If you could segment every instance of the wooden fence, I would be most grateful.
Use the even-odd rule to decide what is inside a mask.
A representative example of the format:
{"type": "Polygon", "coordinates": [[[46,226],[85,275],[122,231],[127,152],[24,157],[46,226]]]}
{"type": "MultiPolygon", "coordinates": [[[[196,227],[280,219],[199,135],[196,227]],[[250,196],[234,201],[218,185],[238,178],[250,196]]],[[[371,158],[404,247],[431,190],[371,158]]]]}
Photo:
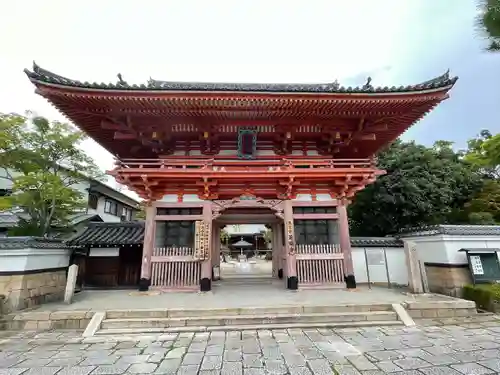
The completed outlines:
{"type": "Polygon", "coordinates": [[[341,287],[345,286],[344,275],[344,256],[338,244],[325,244],[323,245],[296,245],[297,277],[298,275],[299,286],[305,287],[312,286],[328,286],[341,287]]]}
{"type": "Polygon", "coordinates": [[[193,290],[198,289],[201,276],[201,262],[194,259],[194,249],[189,247],[170,247],[166,248],[155,248],[151,260],[152,273],[151,284],[153,288],[165,290],[193,290]]]}

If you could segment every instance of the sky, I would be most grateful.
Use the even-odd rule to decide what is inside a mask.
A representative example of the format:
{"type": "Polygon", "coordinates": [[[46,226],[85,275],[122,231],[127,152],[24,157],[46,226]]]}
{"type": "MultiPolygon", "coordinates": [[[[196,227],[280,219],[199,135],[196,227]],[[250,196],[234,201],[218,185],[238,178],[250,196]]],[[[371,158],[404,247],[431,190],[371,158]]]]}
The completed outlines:
{"type": "MultiPolygon", "coordinates": [[[[477,9],[476,0],[271,0],[233,1],[213,0],[151,0],[140,2],[133,0],[43,0],[0,1],[0,52],[0,112],[23,112],[28,110],[55,120],[65,119],[42,98],[34,94],[34,88],[22,71],[32,67],[33,60],[43,68],[67,77],[84,81],[115,82],[119,72],[128,83],[145,83],[150,77],[163,80],[234,82],[281,82],[314,83],[339,81],[343,85],[362,85],[370,75],[374,86],[385,86],[415,84],[440,75],[448,69],[459,78],[450,98],[402,137],[429,145],[440,139],[454,141],[457,148],[465,147],[467,140],[486,128],[499,133],[500,97],[500,54],[484,53],[485,43],[474,26],[477,9]]],[[[90,139],[84,146],[104,171],[113,167],[113,157],[90,139]]]]}

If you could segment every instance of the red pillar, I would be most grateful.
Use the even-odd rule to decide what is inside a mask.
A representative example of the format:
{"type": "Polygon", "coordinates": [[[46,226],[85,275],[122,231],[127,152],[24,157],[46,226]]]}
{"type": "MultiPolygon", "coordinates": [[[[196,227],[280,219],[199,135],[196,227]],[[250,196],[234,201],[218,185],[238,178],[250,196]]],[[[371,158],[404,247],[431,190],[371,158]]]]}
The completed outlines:
{"type": "Polygon", "coordinates": [[[143,251],[142,261],[141,268],[141,277],[139,287],[139,291],[147,291],[151,283],[151,258],[153,254],[154,246],[155,221],[156,211],[156,207],[153,206],[151,202],[146,206],[145,213],[146,213],[144,234],[143,251]]]}
{"type": "Polygon", "coordinates": [[[296,261],[295,248],[294,224],[293,215],[293,208],[291,199],[283,201],[285,228],[285,244],[287,275],[287,288],[293,290],[298,290],[298,282],[296,261]]]}
{"type": "Polygon", "coordinates": [[[340,246],[344,256],[344,261],[345,279],[347,288],[356,288],[356,283],[354,274],[353,267],[352,255],[348,220],[347,209],[347,203],[341,201],[337,207],[339,231],[339,238],[340,246]]]}

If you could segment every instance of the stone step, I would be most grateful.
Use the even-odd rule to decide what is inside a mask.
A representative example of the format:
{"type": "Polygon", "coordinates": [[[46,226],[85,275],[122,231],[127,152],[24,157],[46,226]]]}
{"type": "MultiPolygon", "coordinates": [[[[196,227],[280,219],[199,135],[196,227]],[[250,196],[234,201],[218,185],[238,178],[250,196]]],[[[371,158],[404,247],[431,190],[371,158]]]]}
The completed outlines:
{"type": "Polygon", "coordinates": [[[310,323],[305,322],[301,323],[275,323],[263,324],[241,325],[213,326],[188,326],[184,327],[152,328],[116,328],[102,329],[96,332],[96,336],[115,336],[130,335],[158,334],[167,333],[196,332],[231,331],[257,330],[305,328],[343,328],[360,327],[383,326],[387,326],[404,325],[400,320],[371,320],[369,321],[333,322],[328,322],[310,323]]]}
{"type": "Polygon", "coordinates": [[[369,312],[393,312],[392,304],[365,305],[354,304],[353,305],[315,306],[317,305],[303,306],[288,306],[284,305],[279,307],[252,307],[230,308],[215,308],[209,309],[205,308],[197,309],[185,309],[181,308],[161,309],[116,310],[108,310],[106,313],[106,319],[144,318],[142,319],[155,318],[175,318],[198,317],[209,317],[249,315],[263,315],[268,316],[273,315],[300,314],[319,314],[342,313],[369,312]]]}
{"type": "Polygon", "coordinates": [[[347,322],[370,321],[393,321],[398,320],[396,312],[376,311],[378,312],[331,313],[299,314],[256,315],[213,316],[191,317],[161,318],[151,318],[147,319],[141,318],[105,319],[101,324],[101,328],[105,329],[118,328],[157,328],[207,326],[225,326],[278,324],[309,323],[328,323],[347,322]]]}

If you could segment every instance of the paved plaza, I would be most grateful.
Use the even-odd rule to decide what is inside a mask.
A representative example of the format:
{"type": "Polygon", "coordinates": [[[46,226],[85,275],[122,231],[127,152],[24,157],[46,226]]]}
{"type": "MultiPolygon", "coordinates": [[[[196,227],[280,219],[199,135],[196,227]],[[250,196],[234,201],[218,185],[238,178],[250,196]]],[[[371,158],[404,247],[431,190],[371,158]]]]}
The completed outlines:
{"type": "Polygon", "coordinates": [[[80,332],[72,331],[0,333],[0,375],[98,375],[129,374],[230,375],[234,374],[249,375],[280,374],[284,375],[353,374],[375,375],[391,373],[395,375],[500,374],[500,321],[496,316],[480,317],[455,319],[453,324],[436,326],[430,321],[421,321],[417,327],[384,327],[325,329],[262,330],[257,331],[167,334],[156,336],[116,337],[94,337],[83,339],[80,332]]]}

